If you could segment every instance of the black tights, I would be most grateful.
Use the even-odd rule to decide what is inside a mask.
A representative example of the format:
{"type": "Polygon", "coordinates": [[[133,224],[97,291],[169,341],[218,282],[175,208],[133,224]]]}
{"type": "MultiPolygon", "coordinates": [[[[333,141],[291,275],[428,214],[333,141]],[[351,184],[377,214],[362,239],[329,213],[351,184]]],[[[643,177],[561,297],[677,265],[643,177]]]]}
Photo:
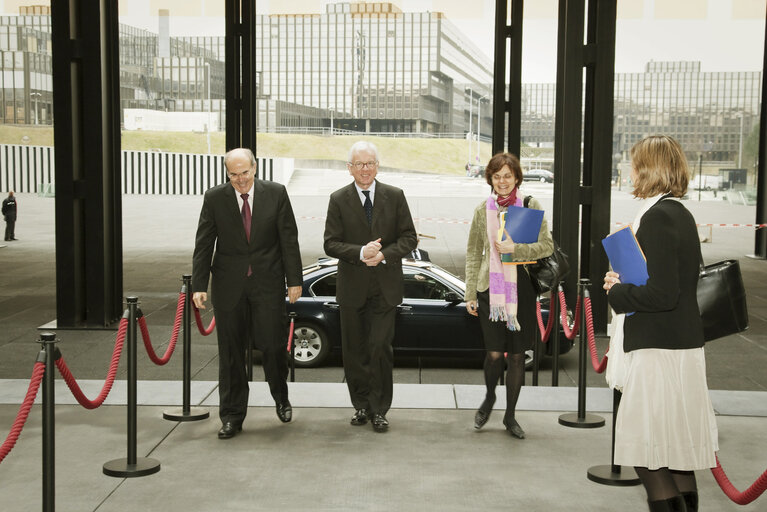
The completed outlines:
{"type": "MultiPolygon", "coordinates": [[[[509,357],[506,378],[506,396],[507,404],[506,413],[504,419],[514,419],[516,405],[523,383],[524,385],[525,371],[524,366],[525,356],[524,352],[519,354],[510,354],[509,357]]],[[[495,389],[503,372],[504,361],[502,352],[488,351],[483,365],[486,388],[486,401],[495,402],[495,389]]]]}
{"type": "Polygon", "coordinates": [[[678,496],[682,493],[692,493],[697,492],[697,488],[695,475],[693,471],[684,471],[670,470],[667,468],[661,468],[657,470],[650,470],[645,467],[635,467],[636,472],[646,490],[649,501],[657,501],[671,498],[678,496]]]}

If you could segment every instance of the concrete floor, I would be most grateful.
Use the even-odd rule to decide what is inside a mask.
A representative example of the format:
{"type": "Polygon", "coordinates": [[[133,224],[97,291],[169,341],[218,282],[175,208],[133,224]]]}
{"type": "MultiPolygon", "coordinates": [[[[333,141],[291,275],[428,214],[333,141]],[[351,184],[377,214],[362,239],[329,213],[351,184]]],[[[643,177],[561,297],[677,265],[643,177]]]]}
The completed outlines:
{"type": "MultiPolygon", "coordinates": [[[[587,369],[587,409],[606,418],[608,427],[576,430],[557,424],[559,414],[576,410],[577,349],[562,357],[558,375],[560,387],[551,389],[551,362],[544,359],[539,388],[524,387],[517,417],[529,435],[524,441],[511,438],[504,432],[497,412],[481,432],[473,431],[473,412],[483,393],[481,370],[457,360],[397,358],[395,404],[389,416],[393,428],[381,436],[368,427],[349,427],[350,409],[340,366],[298,371],[290,393],[295,409],[293,424],[283,425],[277,420],[262,382],[254,382],[250,411],[242,434],[229,441],[217,440],[217,357],[214,337],[202,337],[193,329],[192,402],[208,408],[211,419],[180,424],[162,419],[162,410],[181,403],[181,352],[165,367],[154,366],[139,347],[138,456],[160,460],[161,472],[147,477],[123,479],[102,475],[103,463],[126,456],[125,363],[121,362],[116,383],[105,406],[90,412],[79,407],[57,377],[56,410],[56,508],[61,511],[376,510],[599,510],[645,510],[642,487],[613,487],[593,483],[585,477],[590,466],[610,464],[611,395],[602,377],[587,369]]],[[[767,325],[767,283],[765,262],[743,257],[753,250],[753,230],[719,227],[703,248],[705,261],[739,258],[747,288],[751,325],[749,331],[707,344],[708,377],[720,429],[720,458],[732,482],[743,491],[767,468],[767,325]]],[[[38,328],[55,318],[55,289],[53,200],[21,194],[17,240],[0,249],[0,440],[9,431],[26,390],[38,348],[38,328]]],[[[201,197],[124,197],[124,295],[138,295],[157,351],[163,353],[172,328],[181,275],[191,271],[191,252],[201,197]]],[[[465,243],[471,211],[486,192],[487,185],[471,179],[381,175],[380,179],[405,188],[419,231],[439,238],[422,242],[434,262],[459,275],[463,273],[465,243]]],[[[41,409],[35,405],[15,448],[0,465],[0,512],[41,509],[41,409]]],[[[321,238],[328,192],[348,181],[348,174],[331,171],[302,171],[288,185],[299,225],[301,249],[307,264],[322,255],[321,238]]],[[[90,398],[99,393],[112,354],[115,331],[56,331],[63,357],[90,398]]],[[[752,223],[754,209],[704,197],[704,201],[686,201],[699,223],[752,223]]],[[[765,510],[765,496],[745,508],[735,505],[723,494],[708,471],[698,473],[703,510],[765,510]]],[[[613,193],[613,221],[631,221],[635,207],[625,191],[613,193]]],[[[550,209],[551,185],[524,185],[550,209]]],[[[255,381],[264,378],[256,367],[255,381]]]]}

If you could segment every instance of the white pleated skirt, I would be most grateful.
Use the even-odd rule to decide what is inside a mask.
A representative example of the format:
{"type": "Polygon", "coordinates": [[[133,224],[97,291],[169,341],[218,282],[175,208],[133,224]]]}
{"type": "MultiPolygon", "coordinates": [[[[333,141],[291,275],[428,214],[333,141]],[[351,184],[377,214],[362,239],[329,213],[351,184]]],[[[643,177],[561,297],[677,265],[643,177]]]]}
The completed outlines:
{"type": "Polygon", "coordinates": [[[704,348],[682,350],[642,349],[627,353],[627,370],[626,381],[616,419],[614,463],[618,465],[646,467],[652,470],[664,467],[675,470],[700,470],[716,466],[715,453],[718,449],[718,432],[715,418],[707,387],[704,348]]]}

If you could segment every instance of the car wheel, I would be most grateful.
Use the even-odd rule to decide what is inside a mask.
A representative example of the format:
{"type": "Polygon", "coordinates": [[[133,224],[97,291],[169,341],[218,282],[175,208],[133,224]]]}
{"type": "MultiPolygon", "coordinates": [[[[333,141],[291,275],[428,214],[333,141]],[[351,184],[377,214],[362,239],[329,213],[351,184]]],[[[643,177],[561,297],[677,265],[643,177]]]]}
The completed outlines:
{"type": "Polygon", "coordinates": [[[327,358],[330,352],[330,343],[329,339],[323,330],[312,324],[299,322],[295,324],[294,331],[295,355],[295,366],[305,368],[321,366],[327,358]]]}
{"type": "Polygon", "coordinates": [[[546,178],[545,177],[541,177],[539,181],[542,183],[545,183],[546,182],[546,178]]]}

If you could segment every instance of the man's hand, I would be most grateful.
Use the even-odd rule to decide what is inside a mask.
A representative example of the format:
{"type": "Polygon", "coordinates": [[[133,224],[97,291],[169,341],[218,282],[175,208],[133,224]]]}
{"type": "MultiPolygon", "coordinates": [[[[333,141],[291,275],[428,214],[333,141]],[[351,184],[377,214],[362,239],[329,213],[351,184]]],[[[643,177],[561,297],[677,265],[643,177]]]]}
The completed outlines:
{"type": "Polygon", "coordinates": [[[379,264],[380,262],[384,260],[384,256],[382,252],[379,251],[373,256],[369,258],[362,260],[367,266],[375,266],[379,264]]]}
{"type": "Polygon", "coordinates": [[[292,304],[296,302],[302,293],[302,286],[289,286],[287,290],[287,295],[290,303],[292,304]]]}
{"type": "Polygon", "coordinates": [[[207,292],[194,292],[192,297],[194,305],[199,309],[206,309],[206,306],[204,304],[207,299],[207,292]]]}
{"type": "Polygon", "coordinates": [[[372,258],[380,252],[382,246],[380,242],[381,242],[381,238],[377,238],[379,239],[369,242],[364,246],[363,251],[363,261],[366,261],[372,258]]]}

